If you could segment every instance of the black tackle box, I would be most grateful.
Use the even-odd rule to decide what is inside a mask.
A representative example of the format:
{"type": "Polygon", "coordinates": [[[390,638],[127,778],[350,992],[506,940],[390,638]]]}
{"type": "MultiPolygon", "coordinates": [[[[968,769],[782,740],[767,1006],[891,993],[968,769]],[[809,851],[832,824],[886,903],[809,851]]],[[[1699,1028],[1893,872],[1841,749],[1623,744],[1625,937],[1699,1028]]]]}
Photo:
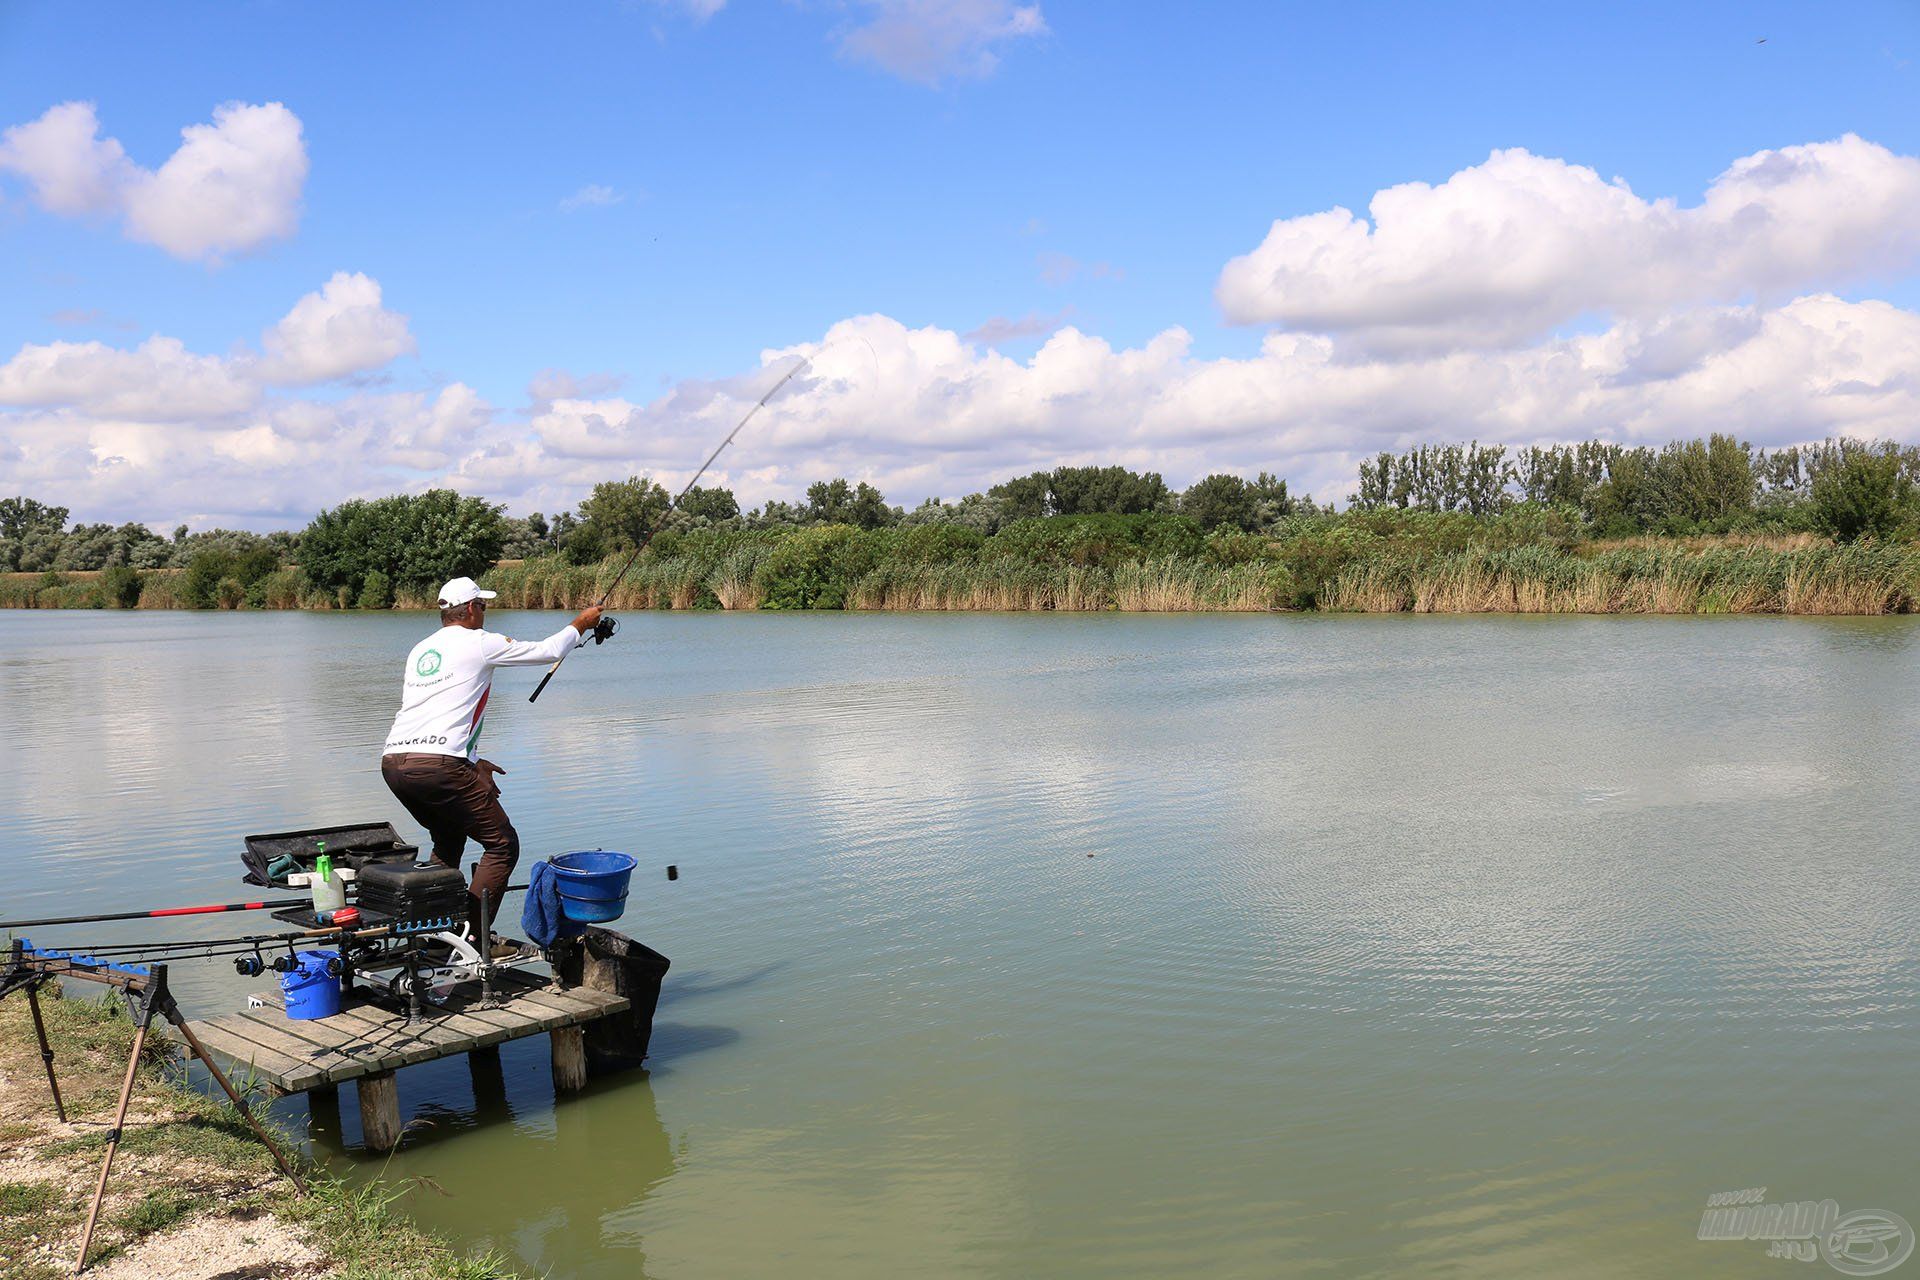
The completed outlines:
{"type": "Polygon", "coordinates": [[[318,853],[326,852],[334,866],[360,870],[377,863],[412,864],[418,856],[418,846],[403,842],[391,822],[340,825],[296,831],[245,836],[243,859],[246,870],[243,882],[262,887],[287,888],[289,874],[313,872],[318,853]]]}
{"type": "Polygon", "coordinates": [[[470,900],[466,881],[462,871],[433,862],[418,865],[381,862],[360,867],[355,885],[357,906],[364,912],[377,913],[404,924],[448,920],[458,924],[468,920],[470,900]]]}

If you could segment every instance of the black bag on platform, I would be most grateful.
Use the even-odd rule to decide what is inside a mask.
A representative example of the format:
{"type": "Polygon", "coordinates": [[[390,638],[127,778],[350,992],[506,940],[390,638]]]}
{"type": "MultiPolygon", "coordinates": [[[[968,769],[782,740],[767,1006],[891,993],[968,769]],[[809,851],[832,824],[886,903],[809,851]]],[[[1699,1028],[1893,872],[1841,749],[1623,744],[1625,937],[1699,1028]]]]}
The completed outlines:
{"type": "Polygon", "coordinates": [[[392,823],[364,823],[298,831],[246,836],[243,860],[246,870],[244,883],[268,888],[289,888],[287,877],[291,874],[312,872],[320,851],[329,855],[334,866],[360,871],[370,865],[399,862],[407,865],[418,859],[419,847],[401,841],[392,823]]]}

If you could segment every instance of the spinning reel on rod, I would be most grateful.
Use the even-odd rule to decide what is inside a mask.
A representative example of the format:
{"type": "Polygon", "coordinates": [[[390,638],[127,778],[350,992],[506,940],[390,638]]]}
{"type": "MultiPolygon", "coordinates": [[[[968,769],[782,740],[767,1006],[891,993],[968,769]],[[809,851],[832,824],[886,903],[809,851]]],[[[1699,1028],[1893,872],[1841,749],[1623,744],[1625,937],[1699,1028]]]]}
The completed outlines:
{"type": "Polygon", "coordinates": [[[599,619],[590,633],[595,644],[601,644],[610,639],[617,633],[618,625],[617,620],[608,616],[604,616],[599,619]]]}

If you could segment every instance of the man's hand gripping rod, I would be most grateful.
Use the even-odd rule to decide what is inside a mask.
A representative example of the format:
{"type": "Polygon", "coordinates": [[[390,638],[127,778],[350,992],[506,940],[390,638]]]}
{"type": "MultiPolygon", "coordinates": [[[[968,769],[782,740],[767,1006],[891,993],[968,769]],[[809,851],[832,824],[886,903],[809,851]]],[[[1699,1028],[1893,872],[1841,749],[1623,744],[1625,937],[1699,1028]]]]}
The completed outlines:
{"type": "MultiPolygon", "coordinates": [[[[631,569],[652,538],[679,503],[753,417],[792,378],[811,362],[804,358],[777,381],[743,417],[707,458],[693,476],[646,531],[617,576],[598,600],[597,606],[604,609],[613,592],[631,569]]],[[[529,701],[535,702],[565,661],[564,654],[545,674],[530,696],[529,701]]]]}

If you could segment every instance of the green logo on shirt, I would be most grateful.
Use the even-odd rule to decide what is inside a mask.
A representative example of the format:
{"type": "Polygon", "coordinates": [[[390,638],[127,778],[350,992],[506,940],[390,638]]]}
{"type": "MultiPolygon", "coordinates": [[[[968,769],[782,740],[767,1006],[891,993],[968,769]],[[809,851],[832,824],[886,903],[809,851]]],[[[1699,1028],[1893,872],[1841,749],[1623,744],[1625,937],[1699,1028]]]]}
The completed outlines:
{"type": "Polygon", "coordinates": [[[416,663],[416,673],[422,677],[430,677],[437,673],[441,664],[441,655],[438,650],[428,649],[421,654],[416,663]]]}

